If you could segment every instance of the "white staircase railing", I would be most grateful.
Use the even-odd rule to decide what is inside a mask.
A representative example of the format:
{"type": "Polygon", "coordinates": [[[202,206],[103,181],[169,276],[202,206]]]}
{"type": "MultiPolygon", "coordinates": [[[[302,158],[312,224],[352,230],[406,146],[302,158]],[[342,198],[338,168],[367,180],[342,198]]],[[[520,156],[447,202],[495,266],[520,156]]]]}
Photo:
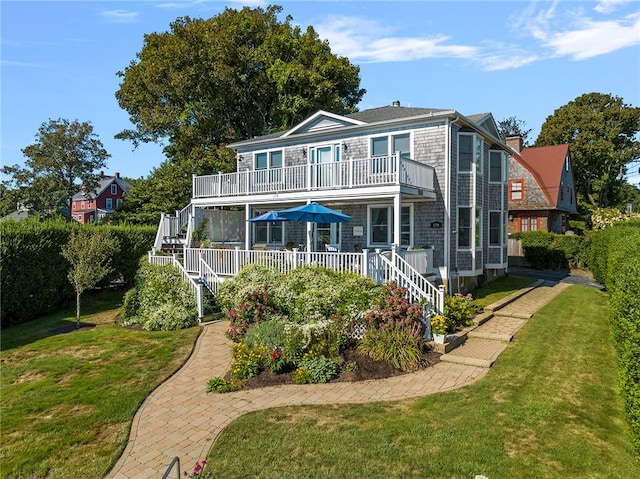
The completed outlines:
{"type": "Polygon", "coordinates": [[[382,275],[382,282],[397,281],[398,285],[407,289],[407,294],[411,302],[419,302],[423,300],[437,313],[442,314],[444,310],[444,286],[437,287],[430,282],[401,257],[394,248],[391,252],[382,254],[379,257],[381,267],[379,270],[382,275]]]}
{"type": "Polygon", "coordinates": [[[199,259],[199,272],[200,280],[205,287],[214,295],[217,293],[218,288],[221,278],[213,270],[201,256],[199,259]]]}

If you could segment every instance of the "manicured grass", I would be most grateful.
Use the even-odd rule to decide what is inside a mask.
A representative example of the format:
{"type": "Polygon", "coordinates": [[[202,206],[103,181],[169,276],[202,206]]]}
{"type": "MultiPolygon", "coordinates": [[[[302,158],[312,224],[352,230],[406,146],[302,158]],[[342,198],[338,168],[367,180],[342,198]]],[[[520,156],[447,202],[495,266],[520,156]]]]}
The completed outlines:
{"type": "Polygon", "coordinates": [[[535,315],[519,333],[485,378],[464,389],[401,402],[340,406],[278,408],[244,415],[225,429],[209,454],[207,467],[216,477],[289,478],[471,478],[480,473],[491,479],[512,478],[637,478],[638,471],[616,388],[615,360],[607,322],[607,299],[605,293],[583,286],[572,286],[535,315]]]}
{"type": "Polygon", "coordinates": [[[473,291],[474,304],[479,307],[483,308],[509,295],[522,288],[528,287],[537,280],[533,278],[514,276],[502,276],[490,282],[484,286],[473,291]]]}
{"type": "Polygon", "coordinates": [[[82,323],[96,326],[78,331],[62,332],[75,323],[75,311],[73,306],[54,314],[3,330],[1,341],[2,375],[0,385],[2,392],[1,414],[2,432],[0,463],[1,477],[24,478],[101,478],[118,458],[127,441],[130,425],[136,410],[147,395],[168,376],[179,368],[189,355],[199,330],[195,328],[176,332],[148,332],[124,329],[114,323],[123,299],[119,292],[83,298],[82,323]]]}

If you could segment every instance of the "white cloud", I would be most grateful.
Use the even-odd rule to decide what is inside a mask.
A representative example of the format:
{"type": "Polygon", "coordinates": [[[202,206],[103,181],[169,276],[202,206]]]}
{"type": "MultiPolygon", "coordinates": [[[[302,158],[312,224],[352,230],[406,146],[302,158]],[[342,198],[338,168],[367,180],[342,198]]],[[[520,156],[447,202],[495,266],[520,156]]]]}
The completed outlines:
{"type": "Polygon", "coordinates": [[[545,38],[541,38],[543,45],[550,47],[556,56],[568,56],[575,60],[582,60],[608,53],[627,47],[640,44],[640,12],[617,20],[597,21],[589,19],[581,19],[573,29],[554,33],[549,33],[545,38]]]}
{"type": "Polygon", "coordinates": [[[459,45],[447,43],[450,37],[443,35],[437,35],[421,37],[405,37],[393,36],[393,32],[389,29],[381,26],[378,22],[353,17],[331,16],[325,22],[318,24],[315,28],[321,38],[328,39],[333,53],[347,57],[351,60],[369,63],[407,61],[431,58],[453,57],[458,58],[474,58],[477,54],[477,48],[473,46],[459,45]]]}
{"type": "Polygon", "coordinates": [[[117,10],[103,10],[100,14],[103,18],[109,22],[116,23],[128,23],[135,22],[139,14],[137,12],[133,12],[119,9],[117,10]]]}
{"type": "Polygon", "coordinates": [[[3,66],[9,67],[28,68],[35,68],[40,69],[45,68],[49,68],[49,65],[40,63],[36,63],[24,62],[8,60],[2,60],[0,63],[3,66]]]}
{"type": "Polygon", "coordinates": [[[598,12],[604,14],[612,13],[619,8],[618,7],[622,6],[630,2],[628,0],[603,0],[597,4],[593,9],[598,12]]]}

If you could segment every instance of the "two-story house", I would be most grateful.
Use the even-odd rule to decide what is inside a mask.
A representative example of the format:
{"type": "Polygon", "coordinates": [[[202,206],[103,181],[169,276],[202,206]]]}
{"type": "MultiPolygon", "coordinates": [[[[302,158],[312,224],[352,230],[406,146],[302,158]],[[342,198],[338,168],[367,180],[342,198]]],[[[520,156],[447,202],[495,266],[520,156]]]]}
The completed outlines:
{"type": "Polygon", "coordinates": [[[569,145],[565,144],[551,146],[523,148],[521,136],[508,137],[506,143],[513,151],[509,158],[509,180],[508,187],[509,223],[508,232],[513,233],[540,230],[558,233],[564,233],[569,227],[569,216],[577,213],[575,185],[569,145]]]}
{"type": "Polygon", "coordinates": [[[80,191],[73,196],[71,214],[73,219],[82,224],[85,224],[99,220],[114,212],[117,207],[124,201],[124,197],[131,187],[131,185],[120,177],[120,174],[116,172],[114,176],[105,176],[104,172],[100,172],[100,176],[96,190],[89,191],[82,185],[80,191]]]}
{"type": "MultiPolygon", "coordinates": [[[[303,261],[329,265],[323,254],[334,259],[331,265],[357,265],[352,268],[371,275],[377,264],[374,260],[393,250],[395,256],[409,257],[415,250],[428,252],[426,271],[419,271],[434,283],[444,285],[450,293],[469,290],[480,281],[503,274],[507,266],[507,157],[510,152],[500,137],[491,114],[465,116],[454,110],[404,107],[395,101],[392,106],[371,109],[343,116],[320,110],[289,130],[229,144],[237,152],[237,172],[193,177],[192,203],[174,216],[163,215],[154,250],[176,241],[178,232],[188,228],[187,236],[203,219],[207,219],[207,236],[215,246],[215,254],[185,245],[185,266],[188,271],[196,272],[204,267],[218,274],[233,274],[240,263],[258,260],[271,252],[274,265],[288,249],[298,252],[293,258],[294,265],[303,261]],[[270,210],[280,210],[313,201],[351,216],[350,222],[329,224],[288,222],[252,223],[247,220],[270,210]]],[[[391,266],[387,277],[400,278],[406,275],[402,266],[395,272],[391,266]]]]}

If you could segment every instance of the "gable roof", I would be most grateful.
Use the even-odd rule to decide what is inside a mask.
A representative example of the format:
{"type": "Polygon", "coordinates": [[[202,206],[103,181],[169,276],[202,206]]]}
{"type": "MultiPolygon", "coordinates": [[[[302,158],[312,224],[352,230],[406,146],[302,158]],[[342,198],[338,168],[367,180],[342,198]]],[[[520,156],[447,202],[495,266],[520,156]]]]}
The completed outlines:
{"type": "Polygon", "coordinates": [[[351,130],[363,127],[376,128],[384,123],[394,124],[431,119],[435,120],[449,118],[454,122],[466,125],[477,131],[482,131],[491,142],[498,145],[503,144],[492,115],[487,113],[467,117],[451,109],[402,107],[397,105],[369,109],[344,116],[320,110],[288,130],[260,136],[231,143],[226,147],[237,150],[252,149],[262,146],[264,147],[284,141],[293,143],[301,141],[306,137],[333,131],[340,135],[348,135],[351,130]]]}
{"type": "MultiPolygon", "coordinates": [[[[124,192],[128,192],[131,188],[131,185],[119,176],[110,176],[106,175],[99,178],[98,184],[97,188],[91,192],[91,199],[98,198],[112,183],[116,183],[124,192]]],[[[82,187],[81,190],[73,196],[72,200],[80,200],[84,199],[88,197],[87,192],[83,192],[82,187]]]]}
{"type": "Polygon", "coordinates": [[[557,205],[562,173],[567,156],[569,153],[569,144],[556,145],[539,147],[528,147],[523,149],[520,153],[512,157],[528,170],[529,170],[545,195],[550,205],[555,208],[557,205]]]}

